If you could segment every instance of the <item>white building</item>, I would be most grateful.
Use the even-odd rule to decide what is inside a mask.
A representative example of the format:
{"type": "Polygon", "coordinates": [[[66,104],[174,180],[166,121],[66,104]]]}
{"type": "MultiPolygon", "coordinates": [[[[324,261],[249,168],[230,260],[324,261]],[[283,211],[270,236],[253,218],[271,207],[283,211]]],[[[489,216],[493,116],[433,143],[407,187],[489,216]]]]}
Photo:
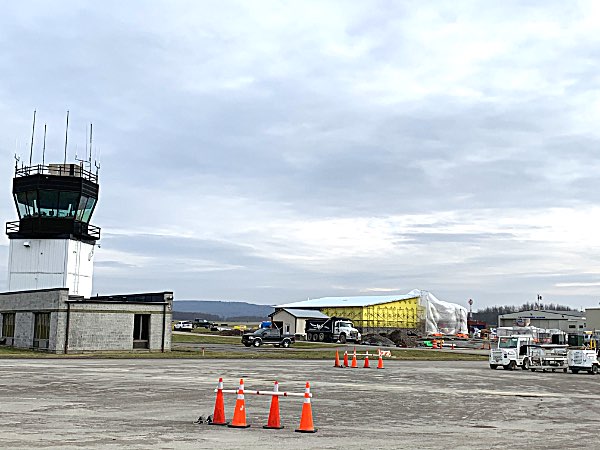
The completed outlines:
{"type": "Polygon", "coordinates": [[[565,332],[575,332],[585,330],[587,325],[585,314],[577,311],[561,311],[539,310],[529,310],[499,315],[498,320],[498,326],[502,327],[523,326],[534,326],[538,328],[549,329],[558,329],[565,332]]]}
{"type": "Polygon", "coordinates": [[[278,327],[283,329],[285,333],[293,334],[299,337],[305,337],[306,335],[305,331],[306,319],[313,318],[328,318],[327,315],[315,310],[292,309],[282,308],[283,309],[278,309],[270,315],[274,324],[278,327]]]}

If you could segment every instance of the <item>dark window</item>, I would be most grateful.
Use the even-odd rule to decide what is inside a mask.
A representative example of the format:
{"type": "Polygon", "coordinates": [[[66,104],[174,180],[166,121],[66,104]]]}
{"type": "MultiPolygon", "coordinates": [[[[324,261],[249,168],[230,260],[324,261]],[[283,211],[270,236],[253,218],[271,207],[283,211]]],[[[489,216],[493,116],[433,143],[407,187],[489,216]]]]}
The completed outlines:
{"type": "Polygon", "coordinates": [[[76,219],[80,221],[82,220],[82,218],[88,198],[89,197],[81,195],[77,209],[77,214],[76,219]]]}
{"type": "Polygon", "coordinates": [[[89,198],[86,204],[81,220],[83,222],[88,223],[95,205],[96,199],[94,198],[89,198]]]}
{"type": "Polygon", "coordinates": [[[571,329],[576,328],[576,326],[574,325],[569,325],[570,330],[571,329]]]}
{"type": "Polygon", "coordinates": [[[7,345],[13,345],[14,336],[15,328],[15,313],[2,313],[2,328],[0,336],[0,344],[7,345]]]}
{"type": "Polygon", "coordinates": [[[34,316],[35,317],[34,324],[34,335],[33,346],[34,348],[47,349],[49,345],[50,325],[50,313],[35,313],[34,316]]]}
{"type": "Polygon", "coordinates": [[[150,318],[150,314],[135,314],[134,317],[133,345],[133,349],[140,348],[145,349],[149,348],[149,334],[150,318]]]}
{"type": "Polygon", "coordinates": [[[39,203],[40,215],[44,217],[52,217],[57,216],[58,204],[58,191],[46,190],[39,190],[39,203]]]}
{"type": "Polygon", "coordinates": [[[79,194],[76,192],[59,192],[58,213],[58,217],[74,217],[79,203],[79,194]]]}
{"type": "Polygon", "coordinates": [[[29,206],[27,202],[27,197],[26,192],[20,192],[16,194],[15,195],[15,200],[16,200],[19,217],[19,218],[23,218],[28,216],[31,215],[29,211],[29,206]]]}
{"type": "Polygon", "coordinates": [[[15,198],[17,205],[17,207],[20,218],[34,216],[38,214],[38,208],[37,191],[28,191],[26,192],[20,192],[15,194],[15,198]]]}

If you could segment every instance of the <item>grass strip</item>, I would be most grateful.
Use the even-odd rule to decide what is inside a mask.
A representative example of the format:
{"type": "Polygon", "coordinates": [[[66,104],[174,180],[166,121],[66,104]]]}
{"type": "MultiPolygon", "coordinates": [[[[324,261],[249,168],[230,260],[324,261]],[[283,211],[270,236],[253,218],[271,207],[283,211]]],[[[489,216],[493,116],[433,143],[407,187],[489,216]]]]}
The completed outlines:
{"type": "MultiPolygon", "coordinates": [[[[334,356],[331,350],[325,351],[298,351],[290,352],[283,349],[274,349],[270,351],[256,351],[252,348],[232,351],[206,350],[203,356],[201,351],[180,349],[166,353],[141,351],[121,352],[105,352],[71,353],[67,355],[49,353],[31,350],[8,348],[0,348],[0,358],[5,359],[17,358],[38,359],[63,359],[67,358],[80,359],[137,359],[141,358],[150,359],[273,359],[300,360],[333,360],[334,356]]],[[[402,350],[392,352],[396,360],[426,360],[439,361],[448,360],[455,361],[459,360],[466,361],[482,361],[487,360],[487,356],[481,355],[466,354],[455,352],[434,352],[419,350],[402,350]]],[[[376,357],[371,360],[376,362],[376,357]]]]}

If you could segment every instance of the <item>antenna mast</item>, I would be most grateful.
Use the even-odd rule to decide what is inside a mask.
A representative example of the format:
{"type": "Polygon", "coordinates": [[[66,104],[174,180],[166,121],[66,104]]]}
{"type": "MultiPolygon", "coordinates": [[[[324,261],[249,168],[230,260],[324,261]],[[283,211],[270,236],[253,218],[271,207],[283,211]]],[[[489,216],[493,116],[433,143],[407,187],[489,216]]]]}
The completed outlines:
{"type": "Polygon", "coordinates": [[[89,157],[88,161],[90,173],[91,172],[91,168],[92,154],[91,156],[92,150],[92,139],[93,129],[93,125],[94,124],[90,123],[90,127],[89,144],[89,157]]]}
{"type": "Polygon", "coordinates": [[[64,155],[64,164],[62,165],[66,165],[67,156],[67,152],[68,134],[69,114],[69,111],[67,111],[66,122],[65,140],[64,155]]]}
{"type": "Polygon", "coordinates": [[[32,155],[34,140],[35,126],[36,114],[36,110],[34,110],[33,117],[32,135],[31,140],[30,151],[29,166],[31,166],[32,162],[32,155]]]}
{"type": "Polygon", "coordinates": [[[42,166],[46,165],[45,164],[45,157],[46,139],[47,126],[48,125],[44,124],[44,132],[43,149],[42,166]]]}

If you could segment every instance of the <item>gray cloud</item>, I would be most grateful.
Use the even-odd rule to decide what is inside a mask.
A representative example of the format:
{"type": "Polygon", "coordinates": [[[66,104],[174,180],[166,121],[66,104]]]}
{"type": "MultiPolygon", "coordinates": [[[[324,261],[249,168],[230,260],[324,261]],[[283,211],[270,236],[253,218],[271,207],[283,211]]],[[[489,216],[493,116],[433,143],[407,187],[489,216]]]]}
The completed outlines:
{"type": "MultiPolygon", "coordinates": [[[[85,124],[94,121],[96,154],[102,160],[100,201],[93,220],[105,230],[98,256],[95,289],[103,293],[172,288],[184,298],[238,298],[270,303],[327,295],[347,295],[422,288],[453,301],[476,296],[481,305],[495,302],[518,303],[541,292],[551,301],[595,304],[595,248],[600,245],[589,225],[598,219],[596,195],[600,137],[593,118],[598,116],[598,14],[592,1],[575,4],[505,2],[482,9],[468,2],[428,5],[417,2],[312,2],[295,5],[267,2],[251,5],[238,2],[63,2],[58,4],[30,1],[5,4],[0,21],[0,148],[0,176],[10,180],[15,149],[27,160],[32,109],[38,108],[38,123],[49,123],[47,160],[62,160],[65,110],[71,109],[69,157],[85,152],[85,124]],[[564,286],[577,282],[589,284],[570,290],[564,286]]],[[[0,196],[0,215],[10,221],[16,217],[7,182],[0,196]]],[[[7,260],[5,238],[0,247],[0,271],[7,260]]],[[[40,127],[33,160],[41,159],[40,127]]]]}

